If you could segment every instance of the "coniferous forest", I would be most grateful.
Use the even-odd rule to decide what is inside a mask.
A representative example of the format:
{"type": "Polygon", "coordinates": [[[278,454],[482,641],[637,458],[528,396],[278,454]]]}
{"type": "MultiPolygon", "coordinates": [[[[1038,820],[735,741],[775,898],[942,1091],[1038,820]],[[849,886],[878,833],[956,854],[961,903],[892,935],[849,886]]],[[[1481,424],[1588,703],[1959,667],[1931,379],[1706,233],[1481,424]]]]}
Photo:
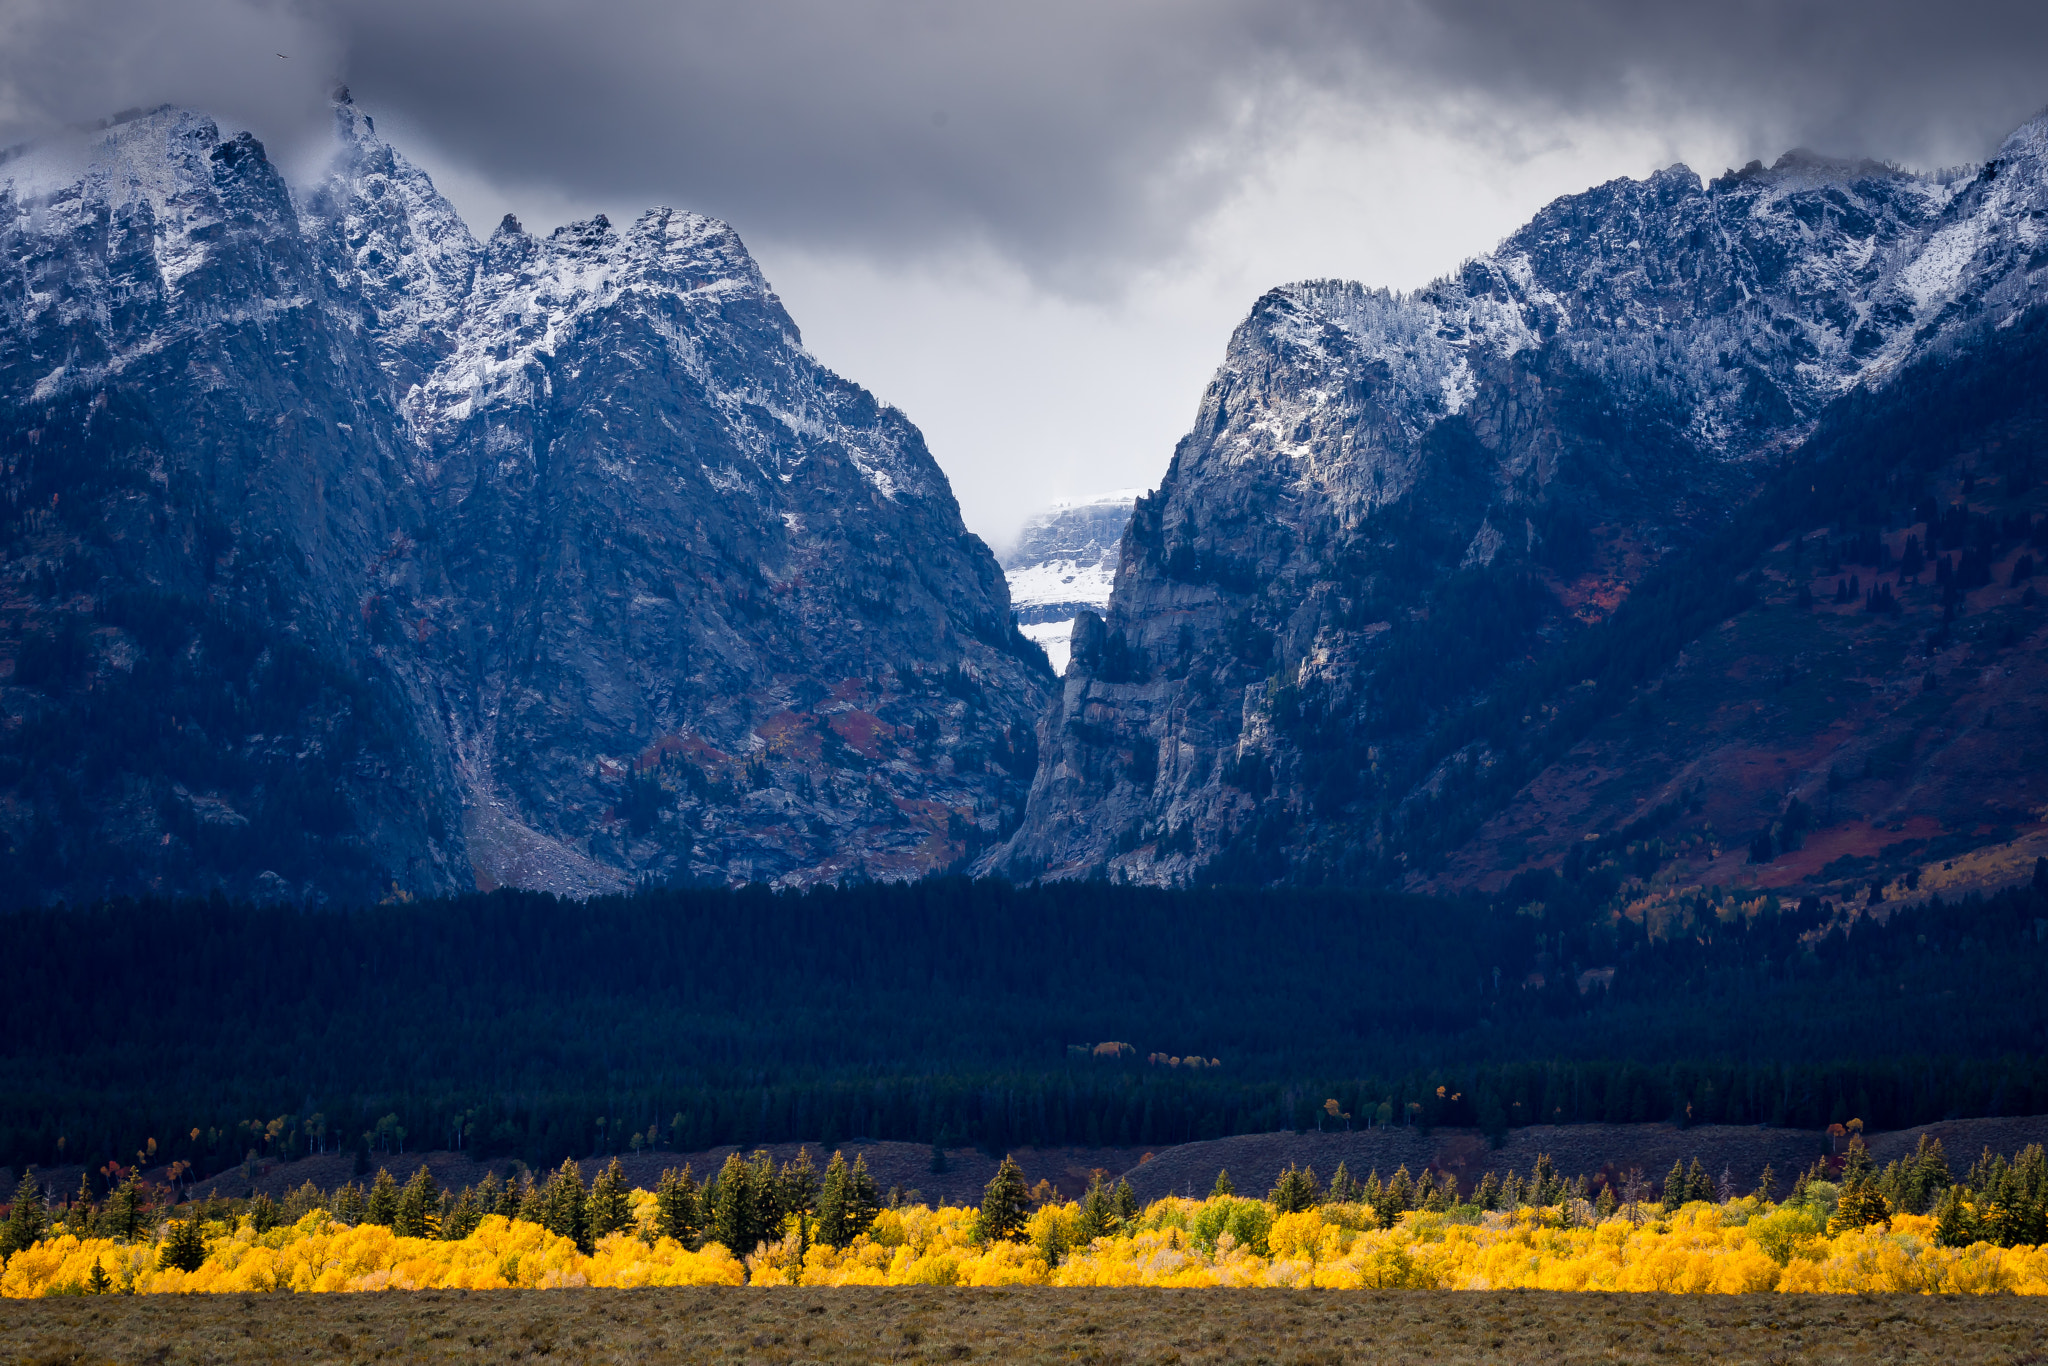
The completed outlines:
{"type": "Polygon", "coordinates": [[[1520,878],[1499,904],[1332,890],[1164,892],[1096,883],[1021,886],[959,880],[771,891],[659,890],[581,903],[517,891],[338,912],[190,901],[19,910],[4,917],[11,981],[0,999],[0,1164],[183,1162],[199,1177],[246,1160],[327,1151],[457,1148],[541,1166],[628,1147],[947,1138],[993,1150],[1044,1144],[1160,1144],[1313,1125],[1328,1097],[1362,1122],[1473,1126],[1495,1133],[1526,1123],[1660,1121],[1894,1128],[1950,1117],[2048,1110],[2048,1001],[2033,987],[2048,964],[2048,872],[1996,896],[1869,908],[1703,893],[1657,935],[1603,913],[1625,853],[1596,843],[1561,872],[1520,878]]]}

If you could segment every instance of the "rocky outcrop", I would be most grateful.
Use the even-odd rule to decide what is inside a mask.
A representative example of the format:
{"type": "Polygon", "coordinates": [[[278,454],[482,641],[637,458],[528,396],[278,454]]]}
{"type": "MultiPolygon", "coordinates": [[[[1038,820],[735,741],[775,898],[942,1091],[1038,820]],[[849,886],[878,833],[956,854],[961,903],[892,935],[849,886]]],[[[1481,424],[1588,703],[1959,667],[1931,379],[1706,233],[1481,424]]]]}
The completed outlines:
{"type": "Polygon", "coordinates": [[[1158,493],[1138,501],[1106,613],[1076,620],[1072,662],[1040,729],[1042,761],[1022,829],[987,865],[1021,875],[1105,875],[1164,884],[1199,878],[1409,881],[1460,836],[1432,818],[1443,797],[1494,764],[1502,738],[1462,732],[1478,701],[1612,612],[1651,567],[1723,522],[1844,394],[1883,387],[1906,367],[2011,325],[2041,299],[2048,248],[2048,123],[2023,127],[1976,176],[1942,179],[1794,154],[1704,183],[1683,166],[1556,201],[1493,252],[1413,296],[1325,280],[1272,290],[1239,328],[1158,493]]]}
{"type": "Polygon", "coordinates": [[[17,895],[77,897],[146,890],[361,899],[511,883],[580,892],[658,881],[912,876],[958,863],[1014,826],[1036,757],[1031,727],[1048,683],[1041,654],[1013,631],[1003,579],[907,418],[819,366],[733,231],[699,215],[656,209],[621,231],[600,218],[535,238],[509,222],[479,244],[436,190],[343,95],[330,172],[296,196],[255,142],[187,112],[164,109],[0,161],[0,423],[8,522],[0,582],[0,821],[17,895]]]}

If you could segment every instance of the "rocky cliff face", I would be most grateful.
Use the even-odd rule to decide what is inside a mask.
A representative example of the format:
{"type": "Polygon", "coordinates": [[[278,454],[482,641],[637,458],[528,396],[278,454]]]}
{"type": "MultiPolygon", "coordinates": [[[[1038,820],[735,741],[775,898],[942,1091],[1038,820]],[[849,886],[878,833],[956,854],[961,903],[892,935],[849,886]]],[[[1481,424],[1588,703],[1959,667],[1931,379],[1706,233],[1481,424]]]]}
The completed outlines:
{"type": "Polygon", "coordinates": [[[954,864],[1013,825],[1036,758],[1031,726],[1047,684],[1038,651],[1013,632],[1004,582],[908,420],[819,366],[732,230],[696,215],[657,209],[622,231],[599,218],[534,238],[509,221],[479,244],[432,186],[343,98],[331,173],[296,195],[249,136],[227,139],[204,117],[167,109],[0,161],[0,438],[6,444],[7,556],[0,568],[0,757],[12,884],[23,894],[82,896],[147,889],[352,898],[510,883],[581,892],[656,880],[910,876],[954,864]]]}
{"type": "MultiPolygon", "coordinates": [[[[1165,884],[1202,877],[1413,880],[1470,832],[1441,819],[1444,803],[1524,745],[1512,736],[1468,734],[1475,708],[1609,617],[1653,568],[1717,528],[1810,437],[1829,406],[2015,325],[2048,288],[2048,123],[2023,127],[1975,177],[1936,179],[1794,154],[1704,183],[1683,166],[1557,201],[1491,254],[1411,297],[1325,280],[1273,290],[1240,326],[1158,493],[1138,502],[1107,612],[1078,619],[1063,687],[1041,726],[1042,762],[1022,830],[988,866],[1049,875],[1100,873],[1165,884]]],[[[1552,695],[1513,724],[1540,729],[1571,703],[1552,695]]]]}

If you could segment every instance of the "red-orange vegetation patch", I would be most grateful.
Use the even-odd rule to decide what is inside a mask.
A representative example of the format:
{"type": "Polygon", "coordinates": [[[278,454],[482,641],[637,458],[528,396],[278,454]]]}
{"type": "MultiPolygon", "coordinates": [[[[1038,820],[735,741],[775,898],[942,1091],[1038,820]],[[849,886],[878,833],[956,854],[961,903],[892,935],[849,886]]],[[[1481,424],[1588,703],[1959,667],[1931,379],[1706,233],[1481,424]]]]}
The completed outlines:
{"type": "Polygon", "coordinates": [[[707,770],[715,772],[733,763],[732,758],[695,733],[685,733],[678,735],[663,735],[654,740],[635,760],[634,766],[637,771],[644,772],[657,767],[669,756],[678,756],[707,770]]]}
{"type": "Polygon", "coordinates": [[[815,730],[815,717],[785,709],[774,713],[756,727],[756,732],[762,739],[770,755],[809,764],[818,761],[821,751],[821,741],[815,730]]]}
{"type": "Polygon", "coordinates": [[[1824,866],[1838,858],[1852,856],[1876,858],[1886,846],[1910,839],[1928,840],[1940,832],[1940,824],[1929,816],[1916,816],[1905,822],[1903,830],[1893,831],[1883,824],[1864,820],[1847,821],[1809,833],[1802,848],[1780,855],[1769,864],[1750,866],[1754,886],[1772,888],[1802,883],[1817,877],[1824,866]]]}
{"type": "Polygon", "coordinates": [[[868,759],[879,759],[883,741],[895,738],[896,729],[870,712],[858,708],[830,716],[828,723],[846,744],[868,759]]]}

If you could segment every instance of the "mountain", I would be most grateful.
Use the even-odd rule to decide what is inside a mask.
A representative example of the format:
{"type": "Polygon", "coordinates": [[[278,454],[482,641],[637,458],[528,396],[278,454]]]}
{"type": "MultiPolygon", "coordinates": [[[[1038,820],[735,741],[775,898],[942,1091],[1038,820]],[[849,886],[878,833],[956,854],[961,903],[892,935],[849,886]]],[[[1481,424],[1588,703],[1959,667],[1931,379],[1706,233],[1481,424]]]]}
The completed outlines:
{"type": "Polygon", "coordinates": [[[1851,890],[1983,846],[2019,867],[2043,826],[2026,774],[2040,769],[2040,616],[2026,579],[2042,541],[2040,339],[2048,260],[2048,122],[2032,122],[1974,174],[1935,177],[1797,152],[1704,182],[1684,166],[1557,200],[1492,252],[1412,296],[1321,280],[1271,290],[1238,329],[1158,492],[1138,500],[1107,611],[1076,618],[1072,663],[1039,731],[1042,760],[1021,830],[986,865],[1020,875],[1104,875],[1143,882],[1336,880],[1501,891],[1512,878],[1599,868],[1648,897],[1739,883],[1851,890]],[[1961,762],[1951,741],[1984,718],[1980,700],[2013,731],[1944,777],[1941,809],[1923,809],[1925,766],[1961,762]],[[1905,697],[1934,701],[1895,721],[1905,697]]]}
{"type": "Polygon", "coordinates": [[[1100,611],[1108,605],[1116,570],[1116,558],[1135,501],[1144,491],[1129,488],[1080,499],[1058,500],[1026,522],[1012,548],[1001,558],[1019,630],[1044,648],[1056,673],[1064,673],[1069,656],[1068,639],[1075,615],[1082,610],[1100,611]]]}
{"type": "Polygon", "coordinates": [[[656,208],[621,230],[600,217],[535,237],[509,218],[483,243],[342,93],[329,171],[294,191],[249,134],[228,138],[205,116],[168,107],[8,155],[0,164],[0,420],[7,522],[0,574],[0,822],[14,895],[41,899],[162,890],[357,900],[506,885],[583,892],[654,882],[908,877],[956,864],[1014,826],[1036,757],[1031,725],[1050,682],[1040,652],[1015,632],[999,565],[962,523],[948,485],[908,419],[820,366],[733,230],[696,214],[656,208]]]}

